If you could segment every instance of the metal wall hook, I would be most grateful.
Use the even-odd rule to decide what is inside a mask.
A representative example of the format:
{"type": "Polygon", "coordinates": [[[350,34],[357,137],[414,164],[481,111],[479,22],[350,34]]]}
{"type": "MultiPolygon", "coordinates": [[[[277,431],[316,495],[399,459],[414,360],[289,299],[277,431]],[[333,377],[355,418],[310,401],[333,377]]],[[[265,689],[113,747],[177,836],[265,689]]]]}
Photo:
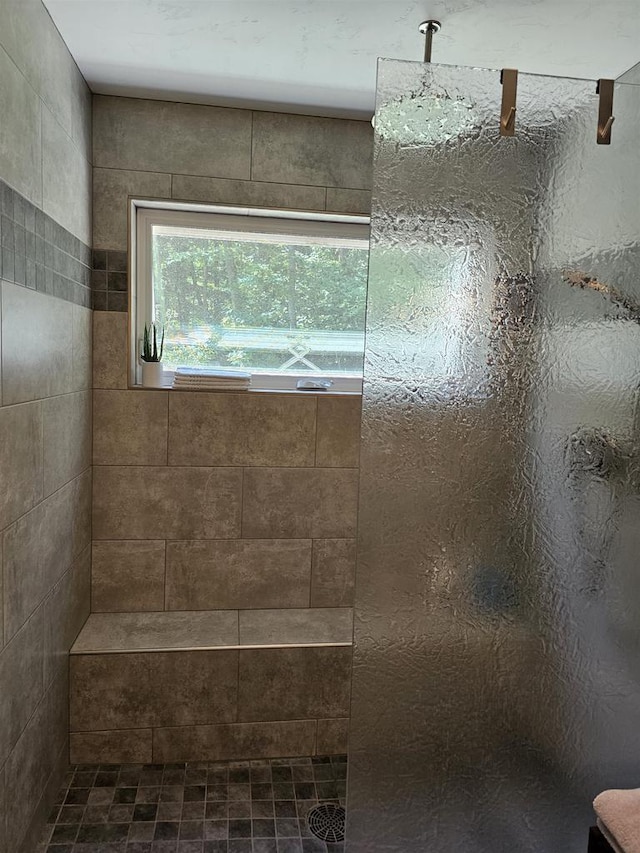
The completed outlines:
{"type": "Polygon", "coordinates": [[[608,145],[611,143],[611,133],[612,125],[615,119],[613,115],[614,80],[603,78],[598,81],[596,91],[599,96],[599,107],[597,137],[597,144],[608,145]]]}
{"type": "Polygon", "coordinates": [[[514,69],[503,69],[501,73],[501,82],[503,89],[500,122],[500,132],[501,136],[511,137],[515,135],[515,121],[517,109],[516,105],[517,91],[518,71],[514,69]]]}
{"type": "Polygon", "coordinates": [[[424,62],[429,63],[431,62],[433,38],[433,35],[441,30],[441,23],[434,19],[430,19],[421,23],[419,26],[419,32],[426,37],[425,47],[424,62]]]}

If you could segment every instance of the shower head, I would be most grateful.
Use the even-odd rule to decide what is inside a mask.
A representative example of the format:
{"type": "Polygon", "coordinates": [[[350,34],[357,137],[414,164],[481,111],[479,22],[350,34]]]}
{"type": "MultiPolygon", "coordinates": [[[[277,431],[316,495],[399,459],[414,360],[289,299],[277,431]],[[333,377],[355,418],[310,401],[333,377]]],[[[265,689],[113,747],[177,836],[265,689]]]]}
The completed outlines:
{"type": "Polygon", "coordinates": [[[379,106],[376,121],[374,125],[379,136],[387,140],[399,142],[405,147],[421,146],[438,142],[445,142],[460,135],[474,127],[477,123],[473,103],[465,99],[450,97],[446,92],[434,94],[426,91],[408,93],[379,106]]]}
{"type": "MultiPolygon", "coordinates": [[[[437,33],[441,30],[441,23],[434,19],[429,19],[421,23],[418,28],[419,32],[426,37],[425,45],[424,60],[425,63],[430,63],[432,54],[433,35],[437,33]]],[[[371,120],[372,127],[376,127],[376,118],[374,114],[371,120]]]]}

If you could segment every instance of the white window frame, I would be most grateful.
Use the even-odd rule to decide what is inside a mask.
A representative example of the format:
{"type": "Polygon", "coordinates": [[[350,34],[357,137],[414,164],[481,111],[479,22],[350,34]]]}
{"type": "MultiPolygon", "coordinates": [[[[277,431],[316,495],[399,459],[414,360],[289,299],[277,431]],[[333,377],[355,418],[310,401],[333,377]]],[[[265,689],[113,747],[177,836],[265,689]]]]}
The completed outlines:
{"type": "MultiPolygon", "coordinates": [[[[178,227],[211,228],[211,214],[245,217],[273,218],[274,233],[287,232],[277,220],[295,220],[308,223],[308,233],[312,234],[314,222],[344,223],[348,227],[349,236],[353,236],[353,225],[362,226],[362,239],[368,241],[370,218],[365,216],[327,214],[279,209],[253,208],[222,205],[202,205],[131,199],[130,206],[131,289],[130,304],[130,384],[135,387],[141,383],[141,368],[139,356],[145,323],[150,323],[152,316],[152,228],[156,225],[168,225],[178,227]]],[[[329,393],[362,393],[362,377],[335,376],[329,373],[318,376],[307,374],[285,374],[277,372],[252,372],[251,390],[295,391],[298,379],[327,378],[334,381],[329,393]]],[[[173,371],[165,369],[165,386],[172,387],[173,371]]],[[[249,219],[239,221],[242,231],[252,231],[249,219]]]]}

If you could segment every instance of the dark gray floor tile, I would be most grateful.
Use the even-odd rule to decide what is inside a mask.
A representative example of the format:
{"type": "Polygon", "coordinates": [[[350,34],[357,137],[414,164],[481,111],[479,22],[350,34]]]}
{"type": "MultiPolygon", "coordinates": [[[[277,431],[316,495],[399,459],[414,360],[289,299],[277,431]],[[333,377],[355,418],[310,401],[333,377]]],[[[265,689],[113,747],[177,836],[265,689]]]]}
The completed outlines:
{"type": "Polygon", "coordinates": [[[229,830],[228,821],[224,820],[217,820],[213,821],[205,821],[204,828],[204,840],[213,840],[226,841],[229,836],[229,830]]]}
{"type": "Polygon", "coordinates": [[[82,821],[85,810],[85,806],[62,806],[59,810],[57,820],[58,823],[79,823],[82,821]]]}
{"type": "Polygon", "coordinates": [[[217,840],[213,840],[207,841],[205,840],[203,849],[204,853],[228,853],[228,845],[227,841],[217,840]]]}
{"type": "Polygon", "coordinates": [[[177,840],[179,836],[179,822],[166,822],[162,821],[155,824],[154,840],[177,840]]]}
{"type": "Polygon", "coordinates": [[[327,853],[327,847],[325,843],[320,841],[316,839],[303,839],[302,843],[302,847],[303,853],[327,853]]]}
{"type": "Polygon", "coordinates": [[[49,840],[49,844],[62,844],[75,842],[79,828],[79,824],[59,824],[54,827],[49,840]]]}
{"type": "Polygon", "coordinates": [[[343,853],[345,845],[327,845],[312,836],[307,825],[306,814],[319,800],[339,802],[346,794],[346,762],[343,757],[333,758],[315,757],[220,763],[102,766],[78,765],[69,769],[55,807],[48,817],[47,831],[42,840],[42,849],[50,853],[319,853],[343,853]]]}
{"type": "Polygon", "coordinates": [[[274,800],[255,800],[250,802],[251,810],[251,817],[255,819],[260,818],[266,818],[271,819],[275,816],[274,805],[274,800]]]}
{"type": "Polygon", "coordinates": [[[278,839],[277,846],[278,853],[302,853],[302,842],[300,839],[288,838],[283,839],[278,839]]]}
{"type": "Polygon", "coordinates": [[[253,853],[278,853],[277,844],[275,839],[261,838],[254,838],[253,843],[253,853]]]}
{"type": "Polygon", "coordinates": [[[185,785],[184,790],[184,802],[204,801],[206,793],[206,785],[185,785]]]}
{"type": "Polygon", "coordinates": [[[228,814],[227,807],[227,803],[224,801],[216,801],[214,802],[207,802],[205,806],[205,818],[215,820],[222,819],[226,819],[228,814]]]}
{"type": "Polygon", "coordinates": [[[180,824],[180,840],[203,840],[204,825],[204,821],[182,821],[180,824]]]}
{"type": "Polygon", "coordinates": [[[292,837],[296,838],[300,837],[300,831],[298,821],[296,818],[277,818],[275,822],[276,834],[279,837],[292,837]]]}
{"type": "Polygon", "coordinates": [[[155,828],[155,824],[151,822],[138,822],[129,824],[129,831],[128,842],[148,842],[153,840],[155,828]]]}
{"type": "Polygon", "coordinates": [[[273,819],[252,819],[252,836],[255,838],[275,838],[275,823],[273,819]]]}
{"type": "Polygon", "coordinates": [[[252,844],[251,840],[241,839],[234,840],[230,840],[228,843],[228,853],[252,853],[252,844]]]}
{"type": "Polygon", "coordinates": [[[156,819],[158,807],[157,804],[139,803],[135,805],[133,815],[132,822],[143,821],[155,821],[156,819]]]}
{"type": "Polygon", "coordinates": [[[229,839],[247,838],[251,838],[252,833],[251,820],[245,819],[234,819],[229,821],[229,839]]]}

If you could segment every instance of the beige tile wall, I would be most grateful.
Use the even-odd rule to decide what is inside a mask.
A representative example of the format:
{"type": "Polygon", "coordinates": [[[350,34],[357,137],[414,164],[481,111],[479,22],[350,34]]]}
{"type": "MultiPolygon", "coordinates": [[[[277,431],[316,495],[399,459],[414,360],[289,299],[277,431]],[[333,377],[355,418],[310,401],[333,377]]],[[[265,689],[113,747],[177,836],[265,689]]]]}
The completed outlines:
{"type": "MultiPolygon", "coordinates": [[[[131,611],[273,607],[347,606],[352,602],[361,401],[355,397],[244,393],[229,394],[127,390],[127,318],[122,312],[94,312],[94,386],[93,399],[94,527],[92,605],[94,611],[131,611]]],[[[136,196],[362,213],[370,209],[372,130],[368,122],[333,119],[104,96],[94,97],[94,249],[127,249],[127,197],[136,196]]]]}
{"type": "Polygon", "coordinates": [[[2,143],[0,147],[0,178],[47,213],[86,244],[91,243],[91,94],[41,0],[4,0],[0,4],[0,112],[2,118],[2,143]]]}
{"type": "MultiPolygon", "coordinates": [[[[92,611],[108,613],[351,606],[353,595],[361,398],[353,396],[251,393],[211,393],[129,390],[126,315],[117,311],[94,311],[92,611]]],[[[71,759],[81,762],[201,760],[345,752],[352,650],[338,648],[77,655],[73,658],[71,759]]],[[[355,213],[369,212],[373,131],[368,123],[102,96],[94,98],[94,249],[123,251],[127,248],[127,198],[132,196],[355,213]]]]}
{"type": "Polygon", "coordinates": [[[315,117],[108,96],[94,96],[93,113],[94,127],[93,140],[94,173],[93,246],[97,249],[125,250],[127,246],[127,196],[149,197],[217,203],[368,214],[370,207],[373,132],[369,122],[315,117]]]}
{"type": "MultiPolygon", "coordinates": [[[[352,602],[356,528],[360,397],[254,393],[223,393],[126,390],[112,387],[122,384],[115,369],[104,370],[97,356],[94,380],[92,611],[105,612],[349,606],[352,602]]],[[[94,312],[95,350],[106,336],[126,347],[126,327],[117,313],[94,312]]]]}
{"type": "Polygon", "coordinates": [[[195,761],[324,754],[345,752],[350,693],[351,650],[348,646],[307,648],[144,652],[72,655],[71,662],[71,757],[74,762],[120,763],[126,760],[138,762],[195,761]]]}
{"type": "Polygon", "coordinates": [[[25,198],[84,243],[87,260],[91,236],[91,95],[41,0],[3,0],[0,4],[0,190],[6,205],[5,185],[15,191],[16,207],[2,210],[16,222],[15,243],[3,216],[3,266],[6,280],[0,280],[0,353],[2,384],[0,395],[0,853],[32,853],[68,761],[68,650],[88,614],[90,590],[91,410],[91,310],[9,282],[15,278],[50,294],[53,288],[40,274],[68,260],[73,240],[62,240],[50,220],[39,219],[37,227],[25,217],[25,198]],[[18,277],[19,236],[22,241],[22,278],[18,277]]]}
{"type": "Polygon", "coordinates": [[[6,788],[6,807],[0,814],[0,852],[5,850],[1,839],[6,833],[6,850],[30,853],[67,759],[67,710],[68,650],[89,613],[90,593],[91,525],[91,377],[91,310],[5,281],[0,283],[0,354],[3,380],[0,413],[0,564],[2,581],[0,591],[0,789],[6,788]]]}

